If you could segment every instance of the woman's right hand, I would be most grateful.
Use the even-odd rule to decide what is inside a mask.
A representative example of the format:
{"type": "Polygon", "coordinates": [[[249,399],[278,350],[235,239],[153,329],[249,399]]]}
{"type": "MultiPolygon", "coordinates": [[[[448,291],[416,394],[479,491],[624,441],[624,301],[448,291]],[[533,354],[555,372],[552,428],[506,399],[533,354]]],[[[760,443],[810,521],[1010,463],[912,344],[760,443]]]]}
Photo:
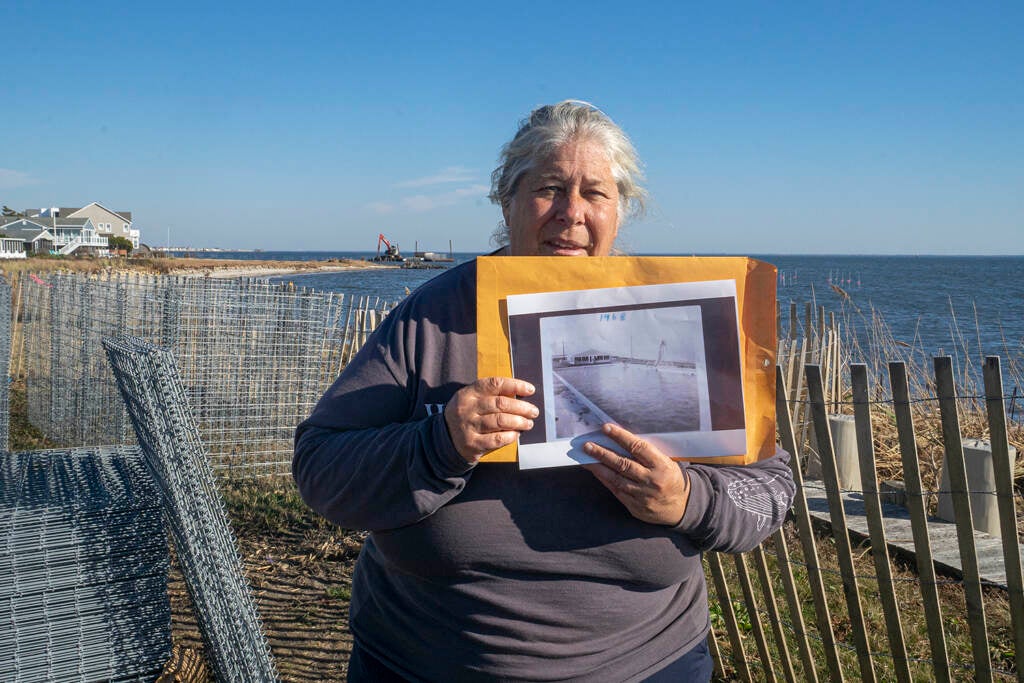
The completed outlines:
{"type": "Polygon", "coordinates": [[[502,377],[486,377],[458,390],[445,407],[444,414],[447,427],[453,442],[460,455],[470,464],[475,464],[483,454],[514,442],[520,433],[533,428],[533,419],[539,415],[539,410],[533,405],[515,397],[532,395],[535,390],[532,384],[517,379],[502,377]]]}

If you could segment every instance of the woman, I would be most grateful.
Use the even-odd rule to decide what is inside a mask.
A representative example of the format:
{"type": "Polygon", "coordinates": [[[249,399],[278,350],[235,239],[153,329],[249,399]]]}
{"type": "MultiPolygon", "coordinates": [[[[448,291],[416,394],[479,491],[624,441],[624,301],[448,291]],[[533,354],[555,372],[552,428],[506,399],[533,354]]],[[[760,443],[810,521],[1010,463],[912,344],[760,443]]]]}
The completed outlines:
{"type": "MultiPolygon", "coordinates": [[[[515,464],[477,463],[484,453],[514,441],[539,413],[529,401],[533,386],[513,378],[476,378],[475,262],[455,267],[425,284],[394,309],[297,431],[293,473],[304,499],[325,517],[346,528],[369,530],[353,579],[350,619],[355,641],[348,680],[521,681],[609,681],[708,680],[712,668],[706,645],[709,617],[701,550],[746,551],[782,523],[787,505],[776,504],[770,525],[759,530],[753,516],[734,505],[725,491],[730,484],[760,487],[775,501],[792,499],[793,487],[785,452],[746,468],[678,463],[620,427],[605,424],[604,431],[634,458],[625,458],[593,444],[586,445],[597,464],[521,472],[515,464]]],[[[512,255],[599,256],[610,254],[623,216],[642,209],[639,163],[629,139],[608,117],[587,103],[568,101],[535,110],[504,149],[492,179],[491,199],[501,206],[505,226],[502,253],[512,255]]]]}

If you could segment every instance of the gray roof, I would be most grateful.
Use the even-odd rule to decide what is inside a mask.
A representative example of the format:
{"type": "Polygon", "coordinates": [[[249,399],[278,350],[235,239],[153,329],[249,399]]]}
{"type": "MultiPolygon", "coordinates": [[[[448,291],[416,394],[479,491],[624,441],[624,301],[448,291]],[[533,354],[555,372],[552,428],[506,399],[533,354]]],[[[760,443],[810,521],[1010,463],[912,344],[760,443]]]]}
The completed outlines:
{"type": "Polygon", "coordinates": [[[576,357],[581,356],[605,356],[610,355],[608,351],[599,350],[592,348],[586,350],[570,353],[569,355],[576,357]]]}
{"type": "Polygon", "coordinates": [[[40,238],[46,239],[52,241],[52,235],[48,232],[37,227],[21,227],[19,223],[17,226],[9,225],[0,227],[0,231],[9,238],[16,238],[26,242],[30,242],[40,238]]]}
{"type": "MultiPolygon", "coordinates": [[[[51,207],[44,207],[40,208],[28,208],[23,210],[24,214],[29,217],[42,217],[49,218],[51,207]]],[[[79,209],[60,207],[56,209],[59,215],[65,216],[79,209]]]]}
{"type": "MultiPolygon", "coordinates": [[[[126,221],[130,223],[132,220],[132,216],[130,211],[116,211],[109,209],[98,202],[94,202],[89,206],[95,205],[108,211],[110,211],[122,217],[126,221]]],[[[65,207],[61,207],[59,210],[59,216],[67,216],[73,213],[81,210],[86,207],[71,208],[65,207]]]]}
{"type": "Polygon", "coordinates": [[[0,217],[0,228],[7,229],[7,226],[16,227],[10,224],[24,222],[26,226],[31,225],[38,226],[34,229],[39,229],[47,227],[44,222],[48,219],[29,218],[5,216],[0,217]]]}
{"type": "Polygon", "coordinates": [[[64,227],[71,228],[82,228],[90,219],[86,217],[63,218],[59,217],[55,220],[49,217],[36,217],[26,218],[5,216],[0,219],[0,226],[19,221],[26,221],[44,228],[64,227]]]}
{"type": "Polygon", "coordinates": [[[56,221],[56,227],[82,227],[91,220],[87,217],[72,217],[70,218],[58,217],[56,221]]]}
{"type": "MultiPolygon", "coordinates": [[[[59,217],[67,217],[85,207],[58,207],[58,213],[59,217]]],[[[120,216],[126,221],[132,223],[132,211],[114,211],[106,208],[96,202],[93,203],[120,216]]],[[[24,213],[29,216],[40,216],[42,212],[49,211],[49,207],[24,209],[24,213]]]]}

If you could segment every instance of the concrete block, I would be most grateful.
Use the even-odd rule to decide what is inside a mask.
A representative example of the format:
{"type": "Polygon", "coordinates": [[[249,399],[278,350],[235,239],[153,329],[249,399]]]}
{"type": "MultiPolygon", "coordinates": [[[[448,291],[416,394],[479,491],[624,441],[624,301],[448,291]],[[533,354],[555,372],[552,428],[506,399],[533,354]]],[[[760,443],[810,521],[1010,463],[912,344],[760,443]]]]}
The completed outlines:
{"type": "MultiPolygon", "coordinates": [[[[997,537],[1001,536],[995,478],[990,441],[981,439],[963,439],[963,446],[970,502],[974,529],[997,537]]],[[[937,517],[949,521],[955,521],[948,465],[944,459],[938,496],[937,517]]],[[[1009,448],[1010,461],[1014,462],[1016,458],[1016,449],[1012,444],[1009,448]]]]}
{"type": "MultiPolygon", "coordinates": [[[[844,490],[859,491],[863,490],[860,473],[855,424],[853,415],[836,414],[828,417],[832,437],[840,488],[844,490]]],[[[823,480],[822,467],[814,429],[812,429],[805,475],[809,479],[823,480]]]]}

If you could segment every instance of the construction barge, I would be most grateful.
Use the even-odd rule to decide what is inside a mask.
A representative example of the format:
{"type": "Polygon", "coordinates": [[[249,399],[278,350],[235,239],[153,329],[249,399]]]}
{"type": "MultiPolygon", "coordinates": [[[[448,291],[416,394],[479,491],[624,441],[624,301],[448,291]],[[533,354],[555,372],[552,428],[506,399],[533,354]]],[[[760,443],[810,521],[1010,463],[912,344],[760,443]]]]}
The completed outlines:
{"type": "Polygon", "coordinates": [[[383,234],[378,234],[377,253],[370,261],[380,263],[394,263],[403,268],[414,269],[443,269],[454,263],[454,259],[450,240],[450,251],[448,257],[440,253],[429,251],[419,251],[418,246],[412,257],[406,257],[401,254],[398,244],[388,240],[383,234]]]}

